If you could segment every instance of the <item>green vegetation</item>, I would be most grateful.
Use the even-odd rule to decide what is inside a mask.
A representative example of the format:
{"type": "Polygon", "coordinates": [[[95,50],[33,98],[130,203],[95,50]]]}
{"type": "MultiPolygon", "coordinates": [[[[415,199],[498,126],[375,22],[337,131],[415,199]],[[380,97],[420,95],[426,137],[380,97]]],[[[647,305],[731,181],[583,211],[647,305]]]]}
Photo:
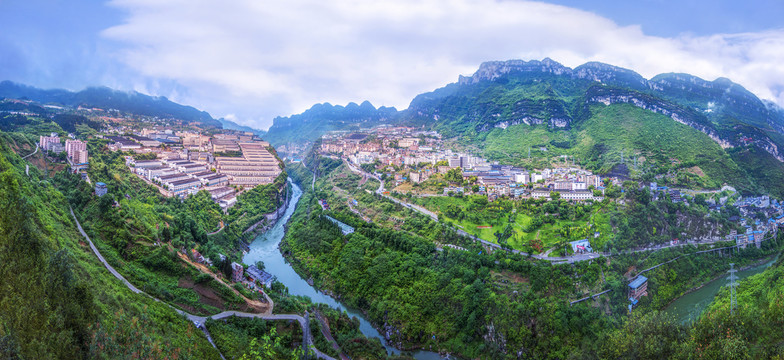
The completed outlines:
{"type": "Polygon", "coordinates": [[[683,175],[686,170],[695,167],[699,169],[691,173],[695,177],[667,177],[659,181],[660,183],[691,187],[702,187],[719,188],[724,183],[731,183],[741,187],[749,187],[745,175],[719,145],[707,136],[688,126],[676,122],[668,117],[645,110],[629,104],[620,104],[607,106],[599,105],[591,107],[591,118],[578,125],[577,139],[574,154],[584,161],[585,165],[602,173],[609,172],[614,165],[620,163],[622,150],[625,152],[625,162],[628,166],[636,158],[639,172],[652,175],[675,173],[683,175]],[[704,171],[704,175],[693,174],[704,171]],[[697,183],[689,184],[690,179],[697,183]]]}
{"type": "Polygon", "coordinates": [[[587,201],[573,203],[565,200],[531,199],[516,200],[501,198],[491,202],[484,195],[465,195],[441,197],[408,197],[407,200],[423,206],[441,216],[441,220],[454,224],[470,234],[501,245],[531,253],[537,253],[549,248],[557,249],[556,254],[560,255],[567,249],[566,242],[589,238],[595,251],[615,251],[655,244],[662,244],[674,239],[686,239],[702,237],[711,234],[725,235],[736,226],[728,221],[732,207],[724,212],[711,212],[704,201],[688,205],[671,202],[668,196],[660,195],[659,200],[653,200],[647,188],[638,189],[635,182],[627,182],[622,192],[615,185],[608,188],[606,198],[600,202],[587,201]]]}
{"type": "Polygon", "coordinates": [[[95,358],[137,357],[152,358],[215,359],[219,355],[194,326],[163,304],[153,301],[145,296],[133,294],[110,274],[83,243],[70,216],[67,200],[40,171],[31,166],[29,177],[24,175],[24,163],[10,148],[20,146],[13,135],[0,133],[0,205],[4,209],[0,214],[0,279],[0,345],[0,357],[18,359],[95,358]]]}
{"type": "Polygon", "coordinates": [[[722,288],[715,300],[705,311],[695,326],[690,340],[696,355],[707,358],[714,358],[718,357],[740,359],[781,358],[784,354],[783,340],[781,328],[784,323],[784,314],[782,304],[784,300],[784,267],[780,258],[769,270],[740,282],[737,288],[737,306],[733,316],[730,312],[730,295],[727,288],[722,288]]]}
{"type": "Polygon", "coordinates": [[[253,232],[244,233],[250,226],[265,219],[264,214],[274,211],[283,200],[280,191],[285,181],[285,172],[273,184],[257,187],[240,195],[235,206],[225,215],[205,190],[182,200],[175,198],[165,198],[153,187],[129,172],[122,153],[104,151],[102,140],[90,140],[89,145],[91,157],[89,174],[92,181],[104,181],[107,185],[110,193],[100,198],[94,196],[92,187],[75,175],[59,173],[53,178],[59,188],[63,189],[80,218],[85,229],[110,263],[133,283],[151,295],[194,313],[209,314],[224,310],[249,310],[244,299],[216,280],[200,277],[200,271],[183,263],[177,252],[189,253],[191,249],[196,249],[215,264],[214,272],[219,273],[230,268],[229,264],[240,257],[239,249],[242,241],[252,238],[253,232]],[[206,234],[220,229],[221,221],[225,226],[222,231],[210,236],[206,234]],[[224,254],[229,257],[222,262],[218,254],[224,254]]]}
{"type": "Polygon", "coordinates": [[[246,359],[250,360],[261,359],[271,359],[290,360],[297,359],[302,352],[301,346],[302,340],[302,332],[298,322],[268,321],[257,319],[230,317],[223,320],[208,320],[205,324],[222,354],[228,359],[246,359]]]}
{"type": "MultiPolygon", "coordinates": [[[[566,265],[555,265],[500,251],[488,252],[475,243],[458,236],[451,230],[426,218],[404,217],[398,223],[365,222],[339,202],[330,202],[330,211],[323,211],[317,200],[346,189],[356,189],[361,179],[347,174],[341,165],[325,173],[316,181],[316,192],[306,192],[292,219],[282,248],[290,257],[296,269],[319,287],[333,292],[349,305],[363,309],[377,326],[390,332],[393,342],[404,347],[424,347],[455,352],[471,358],[629,358],[689,354],[691,344],[680,345],[696,330],[675,324],[657,311],[688,290],[725,272],[729,254],[717,252],[694,254],[709,247],[686,246],[653,252],[645,252],[566,265]],[[647,272],[649,296],[643,298],[631,317],[627,316],[626,283],[639,271],[680,257],[676,260],[647,272]],[[322,216],[328,214],[357,229],[345,237],[336,226],[322,216]],[[613,291],[596,299],[569,306],[569,301],[609,289],[613,291]],[[661,339],[670,343],[639,347],[643,339],[661,339]],[[465,247],[468,251],[437,247],[447,242],[465,247]]],[[[636,221],[638,212],[658,221],[670,222],[669,212],[700,218],[706,213],[705,209],[693,204],[696,213],[665,200],[654,202],[644,198],[646,193],[626,188],[625,198],[629,222],[636,221]]],[[[762,249],[750,248],[732,255],[731,261],[742,266],[779,251],[778,242],[765,242],[762,249]]],[[[674,231],[689,231],[688,227],[664,226],[656,233],[623,235],[632,243],[643,243],[674,231]]],[[[485,206],[484,210],[475,209],[473,213],[499,211],[485,206]]],[[[574,205],[550,201],[553,207],[574,205]]],[[[360,208],[370,206],[357,196],[360,208]]],[[[622,211],[613,209],[608,217],[617,216],[622,211]]],[[[389,201],[373,197],[375,204],[389,201]]],[[[535,209],[547,204],[527,204],[535,209]]],[[[470,205],[473,197],[460,199],[470,205]]],[[[627,230],[620,229],[617,238],[627,230]]]]}
{"type": "Polygon", "coordinates": [[[361,104],[350,103],[346,106],[334,105],[327,103],[314,105],[303,113],[286,117],[276,117],[265,138],[274,145],[280,145],[291,142],[314,141],[326,132],[334,130],[349,130],[370,127],[381,123],[397,115],[397,110],[393,108],[382,107],[376,108],[366,101],[361,104]]]}
{"type": "Polygon", "coordinates": [[[564,248],[564,242],[578,240],[590,237],[596,248],[603,249],[605,244],[616,236],[609,222],[610,214],[617,213],[617,205],[613,202],[600,202],[573,203],[563,200],[550,201],[543,199],[512,200],[503,198],[490,202],[482,195],[466,195],[464,196],[411,198],[414,202],[442,215],[442,220],[452,223],[469,233],[482,239],[515,249],[536,253],[551,247],[564,248]],[[600,232],[600,237],[593,240],[593,232],[600,232]]]}

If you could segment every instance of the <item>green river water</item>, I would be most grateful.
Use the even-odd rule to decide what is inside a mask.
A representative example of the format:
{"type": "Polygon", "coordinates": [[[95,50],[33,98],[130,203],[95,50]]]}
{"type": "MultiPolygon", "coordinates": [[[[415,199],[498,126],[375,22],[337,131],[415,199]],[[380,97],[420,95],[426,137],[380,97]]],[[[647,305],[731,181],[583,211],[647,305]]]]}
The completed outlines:
{"type": "MultiPolygon", "coordinates": [[[[679,298],[665,308],[664,312],[673,316],[681,323],[688,323],[697,319],[704,309],[711,303],[722,286],[726,286],[728,282],[727,278],[729,274],[722,276],[709,282],[702,287],[679,298]]],[[[737,272],[737,277],[741,280],[753,275],[761,273],[775,262],[776,258],[762,264],[743,270],[737,272]]]]}

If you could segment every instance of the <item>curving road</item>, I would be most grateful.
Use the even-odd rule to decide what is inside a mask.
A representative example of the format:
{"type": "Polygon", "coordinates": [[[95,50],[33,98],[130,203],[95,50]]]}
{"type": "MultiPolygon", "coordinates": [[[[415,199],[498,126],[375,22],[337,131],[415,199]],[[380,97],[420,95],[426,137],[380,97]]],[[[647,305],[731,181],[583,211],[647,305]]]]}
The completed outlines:
{"type": "Polygon", "coordinates": [[[37,153],[39,149],[39,146],[37,142],[36,143],[36,147],[33,153],[27,155],[21,158],[21,159],[25,159],[37,153]]]}
{"type": "MultiPolygon", "coordinates": [[[[295,314],[273,314],[269,315],[231,311],[226,311],[210,316],[198,316],[173,307],[173,306],[166,304],[178,313],[183,315],[205,333],[209,341],[218,352],[221,358],[225,359],[213,342],[211,337],[204,324],[207,319],[218,320],[233,316],[248,318],[259,318],[265,320],[281,320],[298,321],[302,327],[303,335],[303,341],[308,349],[314,352],[317,358],[328,360],[337,360],[314,348],[312,335],[309,330],[308,322],[302,316],[295,314]]],[[[84,231],[74,213],[72,208],[69,206],[71,214],[81,235],[86,239],[90,247],[96,256],[112,275],[121,281],[132,291],[137,294],[142,294],[147,296],[156,301],[166,303],[144,292],[133,285],[110,265],[101,254],[89,237],[84,231]]]]}

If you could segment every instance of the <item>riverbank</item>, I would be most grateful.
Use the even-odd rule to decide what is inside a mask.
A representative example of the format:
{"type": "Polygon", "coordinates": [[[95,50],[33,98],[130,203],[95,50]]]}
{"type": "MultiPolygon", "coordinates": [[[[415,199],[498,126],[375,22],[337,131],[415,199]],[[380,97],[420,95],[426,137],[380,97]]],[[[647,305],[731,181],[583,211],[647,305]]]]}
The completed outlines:
{"type": "MultiPolygon", "coordinates": [[[[683,293],[679,296],[669,301],[662,309],[662,311],[670,307],[672,304],[681,299],[685,296],[690,294],[701,289],[705,286],[727,275],[724,273],[720,273],[716,275],[708,280],[704,281],[698,286],[689,289],[683,293]]],[[[768,255],[756,261],[741,268],[736,269],[739,271],[742,271],[757,267],[766,263],[776,258],[780,255],[780,251],[779,253],[775,254],[768,255]]]]}
{"type": "Polygon", "coordinates": [[[250,243],[259,235],[273,228],[283,216],[288,208],[289,204],[289,189],[291,185],[287,182],[285,183],[286,189],[286,197],[282,203],[275,210],[267,214],[263,214],[264,218],[256,223],[250,226],[242,232],[242,244],[244,245],[242,250],[248,251],[250,243]],[[260,228],[258,226],[260,225],[264,225],[260,228]],[[247,240],[249,238],[252,240],[247,240]]]}
{"type": "MultiPolygon", "coordinates": [[[[352,306],[351,308],[346,308],[360,313],[368,324],[379,333],[386,343],[390,353],[395,354],[403,352],[412,352],[415,358],[423,360],[448,358],[455,359],[465,359],[470,358],[459,353],[449,352],[443,349],[434,350],[432,345],[422,344],[406,343],[392,340],[390,334],[397,332],[397,329],[392,325],[386,323],[380,324],[370,317],[367,310],[357,307],[352,306]],[[394,353],[390,348],[394,348],[394,353]]],[[[288,251],[284,250],[286,240],[284,238],[278,245],[281,254],[285,261],[294,271],[297,275],[303,279],[316,291],[337,301],[343,302],[347,300],[341,295],[328,288],[322,288],[320,283],[313,281],[313,275],[307,272],[301,262],[297,259],[288,251]]]]}

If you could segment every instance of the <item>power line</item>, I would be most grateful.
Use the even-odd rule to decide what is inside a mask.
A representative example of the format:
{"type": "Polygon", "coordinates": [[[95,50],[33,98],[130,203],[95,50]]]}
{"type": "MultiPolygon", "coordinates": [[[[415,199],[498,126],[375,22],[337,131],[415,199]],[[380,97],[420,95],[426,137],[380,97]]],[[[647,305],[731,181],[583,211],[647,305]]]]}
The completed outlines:
{"type": "Polygon", "coordinates": [[[730,305],[731,315],[734,315],[734,310],[737,304],[736,295],[736,289],[737,283],[734,281],[739,278],[734,274],[738,271],[734,267],[734,263],[730,263],[731,269],[727,272],[731,274],[727,279],[731,282],[729,283],[731,295],[731,303],[730,305]]]}

